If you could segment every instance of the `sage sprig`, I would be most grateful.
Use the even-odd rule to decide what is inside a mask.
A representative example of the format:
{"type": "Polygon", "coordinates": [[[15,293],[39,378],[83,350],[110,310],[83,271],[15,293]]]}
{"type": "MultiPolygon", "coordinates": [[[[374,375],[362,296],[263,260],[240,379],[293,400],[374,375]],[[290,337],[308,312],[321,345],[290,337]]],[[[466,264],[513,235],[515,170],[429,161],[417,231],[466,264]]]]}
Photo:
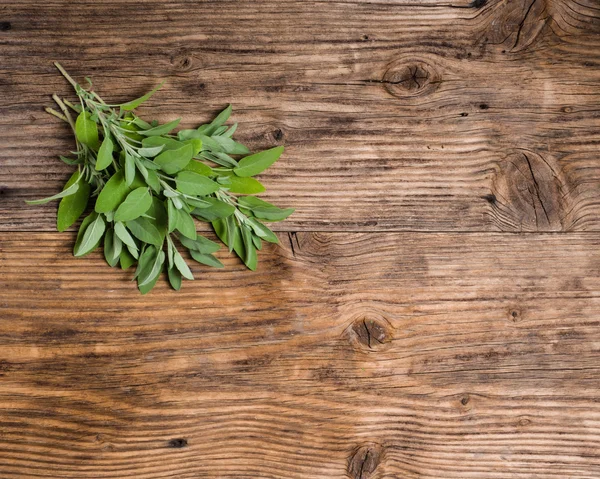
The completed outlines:
{"type": "Polygon", "coordinates": [[[64,231],[77,222],[92,203],[93,210],[81,221],[73,252],[75,256],[87,255],[103,244],[106,262],[112,267],[120,265],[123,270],[136,265],[134,277],[143,295],[152,289],[165,269],[172,288],[179,290],[183,279],[193,280],[194,276],[179,249],[188,250],[189,256],[198,263],[219,268],[224,266],[213,254],[220,249],[218,244],[198,234],[194,219],[210,223],[220,240],[252,270],[257,268],[257,250],[261,249],[263,241],[277,243],[277,236],[263,223],[284,220],[295,210],[279,208],[254,196],[266,190],[254,176],[271,166],[282,154],[283,146],[251,154],[247,147],[232,138],[238,124],[225,125],[232,112],[231,104],[211,122],[194,129],[183,129],[176,132],[180,119],[160,125],[156,120],[148,122],[137,115],[134,110],[152,96],[163,84],[139,98],[122,104],[108,104],[93,90],[91,81],[87,77],[88,88],[81,86],[56,62],[57,68],[73,87],[77,96],[77,102],[71,102],[52,95],[60,110],[46,108],[47,112],[69,124],[75,136],[75,149],[70,156],[59,157],[66,163],[77,167],[61,192],[48,198],[27,202],[31,204],[41,204],[54,200],[60,200],[57,217],[57,230],[64,231]]]}

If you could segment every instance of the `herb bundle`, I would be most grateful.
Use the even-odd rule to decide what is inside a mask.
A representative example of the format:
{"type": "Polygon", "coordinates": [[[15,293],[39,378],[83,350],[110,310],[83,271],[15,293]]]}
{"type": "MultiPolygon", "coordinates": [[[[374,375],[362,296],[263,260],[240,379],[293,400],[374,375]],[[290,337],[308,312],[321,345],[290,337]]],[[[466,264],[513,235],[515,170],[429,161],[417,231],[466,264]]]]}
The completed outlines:
{"type": "Polygon", "coordinates": [[[219,268],[224,266],[213,254],[220,248],[219,244],[197,234],[194,218],[210,223],[220,240],[240,257],[250,270],[257,268],[257,253],[264,241],[277,243],[277,236],[263,223],[285,220],[294,209],[281,209],[254,196],[266,190],[264,186],[253,177],[271,166],[283,152],[283,146],[251,154],[247,147],[232,138],[238,124],[224,126],[231,113],[231,105],[222,111],[211,123],[173,133],[180,119],[161,125],[156,120],[147,122],[134,113],[135,109],[154,94],[163,84],[134,101],[115,105],[105,103],[93,89],[89,78],[87,90],[75,82],[59,64],[54,64],[74,88],[78,98],[77,104],[52,95],[61,112],[48,107],[46,111],[68,123],[75,134],[76,149],[71,157],[60,156],[66,164],[78,166],[61,192],[48,198],[27,202],[36,205],[60,199],[57,217],[57,229],[62,232],[73,225],[86,210],[91,198],[94,210],[81,222],[74,248],[74,256],[83,256],[93,251],[103,242],[105,259],[112,268],[118,264],[125,269],[137,264],[134,276],[143,295],[153,288],[165,268],[172,288],[179,290],[184,279],[194,280],[191,270],[180,252],[180,248],[187,248],[192,259],[202,264],[219,268]]]}

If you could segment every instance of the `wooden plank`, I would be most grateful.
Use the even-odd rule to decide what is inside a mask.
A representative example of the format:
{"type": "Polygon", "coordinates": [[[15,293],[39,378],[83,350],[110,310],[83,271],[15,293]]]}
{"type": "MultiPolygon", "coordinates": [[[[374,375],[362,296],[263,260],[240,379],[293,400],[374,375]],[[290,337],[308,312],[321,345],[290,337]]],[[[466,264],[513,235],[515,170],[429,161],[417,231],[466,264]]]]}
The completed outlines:
{"type": "Polygon", "coordinates": [[[600,228],[598,147],[600,124],[597,106],[600,99],[600,11],[595,0],[438,1],[326,2],[287,1],[191,2],[135,1],[123,2],[36,2],[29,0],[5,5],[1,11],[0,116],[3,147],[0,153],[0,230],[53,230],[53,207],[25,207],[22,200],[56,192],[68,176],[69,168],[55,158],[72,147],[67,130],[43,112],[53,90],[65,95],[70,92],[51,64],[59,58],[76,77],[93,76],[97,90],[116,102],[151,88],[162,77],[169,83],[142,112],[166,121],[182,114],[185,126],[196,125],[229,102],[233,102],[241,139],[256,149],[284,143],[288,148],[281,161],[263,176],[270,200],[298,209],[293,217],[276,227],[283,231],[336,230],[510,231],[595,231],[600,228]]]}
{"type": "Polygon", "coordinates": [[[281,245],[266,247],[257,272],[245,271],[236,259],[221,253],[226,269],[193,268],[198,281],[188,282],[178,294],[162,283],[149,296],[139,297],[128,273],[107,268],[98,252],[85,259],[71,258],[65,233],[4,233],[0,237],[0,475],[4,477],[119,478],[154,479],[171,477],[352,478],[552,478],[591,479],[600,476],[600,407],[598,403],[600,345],[600,240],[596,234],[322,233],[280,234],[281,245]]]}

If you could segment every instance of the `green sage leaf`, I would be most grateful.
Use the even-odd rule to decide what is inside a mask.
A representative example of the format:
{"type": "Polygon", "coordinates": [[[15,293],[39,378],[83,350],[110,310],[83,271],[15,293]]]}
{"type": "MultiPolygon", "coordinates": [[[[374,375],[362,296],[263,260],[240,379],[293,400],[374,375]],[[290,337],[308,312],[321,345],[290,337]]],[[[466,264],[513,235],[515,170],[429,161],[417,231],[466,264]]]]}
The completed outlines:
{"type": "Polygon", "coordinates": [[[182,129],[177,132],[177,136],[179,140],[183,140],[194,139],[194,138],[198,139],[201,134],[197,130],[193,129],[182,129]]]}
{"type": "Polygon", "coordinates": [[[131,233],[142,242],[157,246],[161,246],[163,242],[163,238],[156,226],[147,219],[143,217],[139,217],[126,223],[126,224],[131,233]]]}
{"type": "Polygon", "coordinates": [[[143,216],[151,220],[159,232],[163,240],[167,233],[167,226],[168,222],[167,213],[164,204],[161,200],[154,196],[152,200],[152,205],[143,216]]]}
{"type": "Polygon", "coordinates": [[[136,189],[129,193],[125,200],[120,205],[116,211],[114,217],[114,221],[123,222],[129,221],[139,217],[149,209],[152,203],[152,197],[147,187],[142,187],[136,189]]]}
{"type": "Polygon", "coordinates": [[[250,150],[244,145],[238,142],[234,142],[234,146],[228,153],[236,155],[246,155],[250,153],[250,150]]]}
{"type": "Polygon", "coordinates": [[[273,243],[278,243],[278,239],[274,232],[254,218],[250,217],[246,219],[247,224],[251,227],[255,234],[264,240],[273,243]]]}
{"type": "Polygon", "coordinates": [[[228,176],[229,182],[227,186],[230,192],[234,193],[251,195],[254,194],[258,194],[264,192],[266,189],[259,181],[254,178],[250,177],[239,177],[231,175],[233,176],[228,176]]]}
{"type": "Polygon", "coordinates": [[[193,259],[198,262],[203,264],[217,268],[223,268],[224,266],[216,257],[211,254],[203,254],[199,252],[191,250],[190,253],[193,259]]]}
{"type": "Polygon", "coordinates": [[[120,265],[123,270],[127,269],[133,265],[135,263],[136,259],[131,255],[127,249],[122,249],[120,256],[120,265]]]}
{"type": "Polygon", "coordinates": [[[163,267],[165,258],[165,254],[163,250],[159,250],[149,268],[143,270],[138,277],[138,287],[141,287],[150,283],[159,275],[163,267]]]}
{"type": "Polygon", "coordinates": [[[223,151],[223,147],[214,139],[208,136],[202,134],[198,134],[194,136],[197,136],[203,143],[202,147],[202,151],[221,152],[223,151]]]}
{"type": "Polygon", "coordinates": [[[187,204],[192,207],[191,210],[193,210],[193,207],[200,208],[207,208],[211,206],[211,203],[208,202],[203,199],[193,198],[186,198],[185,200],[186,204],[187,204]]]}
{"type": "Polygon", "coordinates": [[[76,242],[74,250],[74,256],[82,256],[90,252],[96,248],[105,230],[105,222],[101,214],[91,213],[96,215],[95,219],[87,227],[80,242],[76,242]]]}
{"type": "Polygon", "coordinates": [[[139,250],[128,245],[126,245],[126,248],[133,258],[137,260],[139,257],[139,250]]]}
{"type": "Polygon", "coordinates": [[[132,123],[134,124],[141,129],[146,130],[151,128],[155,125],[152,125],[134,114],[133,113],[133,118],[132,123]]]}
{"type": "Polygon", "coordinates": [[[235,207],[227,203],[211,197],[204,197],[203,200],[211,204],[206,208],[197,208],[192,211],[193,215],[199,218],[210,222],[230,216],[235,212],[235,207]]]}
{"type": "Polygon", "coordinates": [[[125,181],[127,186],[130,187],[134,180],[136,171],[136,167],[134,157],[127,153],[125,155],[125,181]]]}
{"type": "Polygon", "coordinates": [[[231,114],[232,110],[232,105],[230,104],[216,116],[211,123],[211,125],[216,128],[215,129],[219,127],[225,123],[229,118],[231,114]]]}
{"type": "Polygon", "coordinates": [[[111,233],[111,230],[108,230],[105,236],[104,241],[104,254],[106,262],[113,268],[114,264],[111,264],[113,256],[114,251],[113,242],[114,237],[111,233]]]}
{"type": "Polygon", "coordinates": [[[221,126],[214,131],[211,136],[213,136],[211,137],[223,135],[222,134],[227,131],[228,127],[226,126],[221,126]]]}
{"type": "Polygon", "coordinates": [[[196,227],[193,219],[187,211],[181,209],[177,211],[177,220],[176,229],[183,235],[193,240],[195,240],[197,237],[196,227]]]}
{"type": "Polygon", "coordinates": [[[191,171],[182,171],[176,175],[176,183],[178,191],[191,196],[204,196],[218,191],[220,188],[219,184],[211,180],[205,176],[191,171]]]}
{"type": "Polygon", "coordinates": [[[79,227],[74,248],[77,248],[80,243],[87,228],[96,218],[97,214],[93,211],[91,214],[85,217],[79,227]]]}
{"type": "Polygon", "coordinates": [[[184,246],[190,250],[194,250],[204,254],[210,254],[215,252],[220,249],[220,245],[198,234],[196,240],[192,240],[184,236],[180,236],[179,239],[183,246],[184,246]]]}
{"type": "Polygon", "coordinates": [[[172,197],[171,200],[176,209],[182,209],[184,206],[183,202],[181,200],[179,195],[172,197]]]}
{"type": "Polygon", "coordinates": [[[252,233],[250,229],[246,226],[242,226],[241,231],[245,252],[244,258],[242,258],[247,267],[251,270],[256,270],[257,266],[257,256],[255,247],[252,238],[252,233]]]}
{"type": "Polygon", "coordinates": [[[180,290],[182,283],[182,276],[178,269],[174,267],[170,267],[168,270],[168,278],[171,285],[176,291],[180,290]]]}
{"type": "Polygon", "coordinates": [[[231,138],[237,129],[238,125],[237,121],[236,123],[235,123],[223,133],[220,135],[222,136],[231,138]]]}
{"type": "Polygon", "coordinates": [[[254,154],[241,159],[238,167],[234,169],[235,175],[242,177],[249,177],[260,173],[272,165],[280,157],[284,150],[284,146],[279,146],[277,147],[254,154]]]}
{"type": "Polygon", "coordinates": [[[185,168],[192,159],[193,155],[193,148],[191,144],[187,144],[178,149],[165,151],[159,155],[154,160],[155,163],[160,166],[162,170],[168,174],[174,174],[185,168]]]}
{"type": "Polygon", "coordinates": [[[104,252],[105,258],[108,264],[112,267],[116,266],[119,261],[122,250],[122,243],[118,236],[115,233],[113,229],[111,229],[106,231],[104,238],[104,252]]]}
{"type": "Polygon", "coordinates": [[[69,165],[75,165],[83,163],[81,162],[83,161],[79,158],[73,159],[65,157],[66,156],[59,155],[59,158],[65,163],[69,165]]]}
{"type": "Polygon", "coordinates": [[[155,193],[159,194],[162,190],[162,186],[161,186],[159,178],[156,172],[152,170],[147,170],[147,174],[145,178],[146,182],[155,193]]]}
{"type": "Polygon", "coordinates": [[[137,245],[127,229],[124,224],[120,222],[116,222],[114,225],[114,229],[115,233],[124,244],[137,250],[137,245]]]}
{"type": "Polygon", "coordinates": [[[65,190],[76,184],[79,180],[79,185],[74,194],[69,195],[62,198],[59,204],[57,216],[57,230],[61,232],[67,229],[76,222],[81,215],[86,209],[90,193],[90,185],[82,180],[80,182],[80,171],[75,171],[65,186],[65,190]]]}
{"type": "Polygon", "coordinates": [[[193,160],[188,163],[184,169],[186,171],[190,171],[202,175],[207,176],[207,177],[213,174],[213,169],[206,165],[200,161],[193,160]]]}
{"type": "Polygon", "coordinates": [[[120,254],[121,253],[123,244],[119,237],[115,234],[114,229],[112,230],[113,242],[113,260],[115,265],[119,260],[120,254]]]}
{"type": "Polygon", "coordinates": [[[110,178],[103,188],[96,200],[95,209],[96,213],[104,213],[115,210],[124,200],[130,191],[130,189],[125,182],[122,170],[119,170],[110,178]]]}
{"type": "Polygon", "coordinates": [[[25,202],[30,205],[38,205],[45,204],[51,201],[62,198],[67,197],[76,193],[80,186],[79,182],[77,181],[64,189],[59,193],[50,197],[45,198],[36,200],[26,200],[25,202]]]}
{"type": "Polygon", "coordinates": [[[148,283],[142,286],[138,286],[138,288],[141,294],[144,295],[151,291],[154,287],[158,281],[160,277],[160,270],[158,274],[148,283]]]}
{"type": "Polygon", "coordinates": [[[138,149],[137,151],[139,155],[144,157],[147,158],[152,158],[159,154],[164,148],[164,145],[158,145],[160,146],[148,147],[143,147],[138,149]]]}
{"type": "Polygon", "coordinates": [[[97,123],[91,119],[90,115],[87,111],[83,111],[77,117],[75,125],[75,132],[78,140],[85,145],[93,149],[97,149],[99,141],[97,123]]]}
{"type": "Polygon", "coordinates": [[[126,103],[120,105],[120,108],[125,111],[129,111],[134,109],[150,98],[150,97],[164,85],[165,81],[163,81],[155,88],[149,92],[142,96],[136,99],[126,103]]]}
{"type": "Polygon", "coordinates": [[[258,218],[270,221],[281,221],[285,219],[295,211],[293,208],[281,209],[272,204],[252,196],[246,196],[238,198],[239,206],[245,206],[252,211],[253,214],[258,218]]]}
{"type": "Polygon", "coordinates": [[[128,138],[137,142],[142,141],[143,137],[138,133],[139,129],[136,125],[130,123],[124,120],[120,122],[120,128],[127,131],[123,131],[122,134],[128,138]]]}
{"type": "Polygon", "coordinates": [[[142,147],[149,149],[149,148],[162,147],[162,151],[172,150],[176,150],[184,146],[187,143],[170,138],[158,136],[148,137],[142,140],[142,147]]]}
{"type": "Polygon", "coordinates": [[[104,139],[98,151],[98,153],[95,168],[98,171],[104,170],[112,163],[113,159],[112,152],[113,154],[114,147],[113,143],[110,137],[106,136],[104,139]]]}
{"type": "Polygon", "coordinates": [[[222,149],[227,153],[231,154],[235,154],[236,146],[236,142],[230,138],[229,137],[221,136],[212,136],[211,138],[219,144],[221,148],[222,149]]]}
{"type": "Polygon", "coordinates": [[[177,127],[181,120],[181,118],[172,121],[165,124],[154,127],[148,130],[140,130],[139,133],[147,137],[154,136],[159,136],[168,134],[172,130],[177,127]]]}
{"type": "Polygon", "coordinates": [[[152,161],[145,158],[141,158],[141,160],[139,160],[144,166],[147,170],[151,170],[155,171],[160,170],[160,166],[156,164],[152,161]]]}
{"type": "Polygon", "coordinates": [[[179,215],[178,216],[178,211],[171,199],[167,199],[167,205],[168,227],[167,232],[170,233],[174,231],[177,227],[179,215]]]}
{"type": "Polygon", "coordinates": [[[194,277],[192,273],[187,264],[179,252],[175,249],[173,258],[175,266],[179,271],[183,277],[189,280],[194,280],[194,277]]]}
{"type": "Polygon", "coordinates": [[[138,264],[136,270],[134,274],[134,279],[138,278],[143,272],[145,276],[146,275],[154,260],[156,256],[157,252],[157,248],[151,245],[149,245],[144,247],[140,256],[139,255],[138,264]]]}
{"type": "Polygon", "coordinates": [[[254,234],[252,234],[252,239],[255,246],[257,250],[261,250],[262,246],[262,241],[259,237],[254,234]]]}
{"type": "Polygon", "coordinates": [[[213,229],[221,241],[228,246],[230,253],[233,249],[239,257],[243,259],[245,255],[241,233],[233,217],[228,217],[223,219],[219,219],[212,222],[213,229]]]}

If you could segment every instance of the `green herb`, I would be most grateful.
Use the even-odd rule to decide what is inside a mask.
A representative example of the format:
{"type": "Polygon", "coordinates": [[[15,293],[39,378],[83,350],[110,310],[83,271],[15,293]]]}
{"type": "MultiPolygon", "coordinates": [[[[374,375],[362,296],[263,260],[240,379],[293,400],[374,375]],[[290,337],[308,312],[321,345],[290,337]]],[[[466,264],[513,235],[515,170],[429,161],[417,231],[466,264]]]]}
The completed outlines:
{"type": "Polygon", "coordinates": [[[53,95],[60,111],[48,108],[47,112],[68,123],[73,133],[76,147],[72,157],[60,156],[62,161],[77,168],[60,193],[44,199],[27,201],[28,204],[43,204],[53,200],[60,200],[57,218],[57,230],[64,231],[75,224],[88,207],[93,210],[81,222],[74,248],[74,256],[83,256],[93,251],[103,242],[105,261],[112,267],[119,265],[125,270],[137,264],[134,276],[143,295],[152,289],[164,270],[172,287],[179,291],[183,279],[194,280],[194,275],[178,247],[188,251],[190,257],[199,263],[221,269],[224,265],[212,254],[219,250],[220,245],[196,233],[195,219],[211,223],[218,237],[253,271],[257,266],[257,250],[261,250],[262,240],[277,243],[277,236],[261,221],[281,221],[292,213],[294,209],[281,209],[252,195],[263,192],[265,187],[253,177],[271,166],[282,154],[283,146],[251,154],[249,149],[232,138],[238,124],[225,126],[232,112],[230,104],[211,123],[173,133],[181,118],[160,125],[156,120],[148,122],[137,116],[134,110],[153,95],[164,83],[145,95],[126,103],[114,105],[107,104],[92,88],[91,80],[87,90],[70,77],[60,64],[56,63],[58,69],[74,88],[79,101],[72,103],[53,95]]]}

